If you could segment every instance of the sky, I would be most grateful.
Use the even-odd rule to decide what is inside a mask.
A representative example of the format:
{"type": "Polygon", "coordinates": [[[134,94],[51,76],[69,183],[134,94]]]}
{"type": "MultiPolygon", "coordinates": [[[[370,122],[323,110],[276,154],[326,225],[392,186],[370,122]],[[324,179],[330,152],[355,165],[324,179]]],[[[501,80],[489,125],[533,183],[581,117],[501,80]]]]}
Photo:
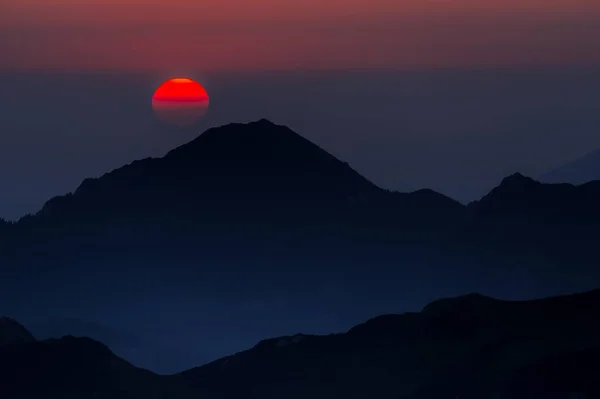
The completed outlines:
{"type": "Polygon", "coordinates": [[[208,71],[236,70],[385,68],[504,67],[541,65],[598,65],[600,61],[599,45],[595,38],[600,37],[600,3],[594,0],[490,0],[486,1],[466,0],[344,0],[294,0],[288,1],[266,0],[226,0],[215,2],[191,0],[105,0],[53,0],[2,0],[0,9],[0,69],[156,70],[165,72],[184,69],[208,71]]]}
{"type": "Polygon", "coordinates": [[[85,178],[98,176],[138,159],[162,156],[172,149],[193,139],[210,127],[265,118],[289,127],[349,164],[360,173],[382,187],[403,191],[431,188],[466,203],[477,199],[498,184],[503,177],[518,172],[535,177],[600,148],[600,69],[532,69],[519,70],[397,71],[237,72],[192,74],[205,86],[212,99],[208,114],[201,123],[188,129],[168,128],[157,122],[152,110],[152,93],[165,78],[165,74],[65,72],[0,73],[0,86],[7,95],[0,96],[0,216],[14,220],[27,213],[38,211],[49,198],[73,191],[85,178]]]}
{"type": "Polygon", "coordinates": [[[518,171],[535,177],[600,147],[597,131],[600,112],[600,3],[596,0],[344,0],[255,0],[225,0],[214,2],[191,0],[0,0],[0,84],[5,94],[0,97],[0,179],[0,216],[13,219],[38,210],[48,198],[74,190],[85,177],[97,176],[141,157],[160,156],[197,136],[208,127],[267,118],[290,127],[345,161],[376,183],[387,188],[404,191],[429,187],[466,203],[479,198],[508,174],[518,171]],[[167,130],[157,125],[151,110],[151,95],[161,82],[172,76],[191,76],[206,86],[212,102],[207,118],[193,129],[167,130]]]}

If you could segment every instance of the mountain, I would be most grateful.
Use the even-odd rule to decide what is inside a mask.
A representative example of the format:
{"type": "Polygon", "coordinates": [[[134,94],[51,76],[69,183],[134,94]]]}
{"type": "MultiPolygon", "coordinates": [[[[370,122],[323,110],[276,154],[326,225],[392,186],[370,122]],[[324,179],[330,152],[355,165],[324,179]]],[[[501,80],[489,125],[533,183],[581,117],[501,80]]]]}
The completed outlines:
{"type": "Polygon", "coordinates": [[[575,160],[550,171],[540,176],[539,180],[548,183],[557,183],[584,184],[596,180],[600,180],[600,149],[588,154],[579,159],[575,160]]]}
{"type": "Polygon", "coordinates": [[[600,180],[577,186],[569,184],[545,184],[519,174],[515,174],[503,179],[502,183],[481,199],[468,205],[469,218],[468,227],[473,236],[479,241],[486,241],[502,251],[527,252],[537,251],[554,260],[563,260],[573,263],[593,261],[595,250],[593,243],[600,237],[600,209],[597,205],[600,198],[600,180]]]}
{"type": "Polygon", "coordinates": [[[60,220],[64,222],[83,216],[88,220],[117,220],[121,218],[133,219],[151,214],[155,218],[180,216],[210,218],[254,218],[278,220],[282,217],[298,222],[307,217],[312,221],[326,217],[332,219],[334,210],[385,205],[413,205],[410,212],[440,209],[462,209],[457,202],[426,189],[412,194],[390,193],[379,188],[356,172],[348,165],[286,127],[276,125],[264,119],[250,124],[233,124],[210,129],[191,142],[171,151],[164,158],[140,160],[111,172],[97,179],[86,179],[73,194],[52,199],[32,219],[36,221],[60,220]]]}
{"type": "MultiPolygon", "coordinates": [[[[217,354],[238,350],[240,340],[249,339],[245,329],[254,329],[253,337],[295,331],[299,319],[313,320],[312,331],[322,331],[321,320],[337,319],[334,326],[347,326],[380,309],[407,309],[436,295],[472,291],[523,298],[589,289],[599,277],[597,244],[600,240],[598,182],[579,186],[544,184],[519,174],[507,177],[484,198],[466,206],[428,189],[401,194],[376,187],[346,164],[285,127],[263,120],[247,124],[232,124],[208,130],[193,141],[171,151],[162,158],[140,160],[94,179],[87,179],[71,194],[51,199],[41,211],[12,224],[0,224],[0,287],[15,309],[26,309],[31,314],[44,314],[50,306],[62,306],[66,313],[103,312],[110,315],[116,303],[134,310],[136,323],[154,322],[153,312],[161,308],[164,331],[177,330],[182,337],[218,337],[220,325],[239,324],[239,335],[224,339],[221,347],[207,339],[195,345],[175,339],[179,352],[190,352],[194,359],[203,355],[207,347],[219,347],[217,354]],[[176,318],[185,313],[195,315],[179,325],[176,318]],[[273,319],[283,322],[288,329],[275,329],[273,319]],[[29,293],[35,291],[40,299],[33,305],[29,293]],[[365,298],[359,307],[354,305],[355,298],[365,298]]],[[[105,343],[133,364],[151,365],[110,342],[105,343]]],[[[142,353],[154,351],[144,344],[142,353]]]]}
{"type": "Polygon", "coordinates": [[[593,315],[600,309],[600,290],[581,294],[523,302],[502,301],[476,294],[434,302],[418,313],[382,316],[355,327],[345,333],[326,336],[299,335],[266,340],[249,350],[185,372],[180,376],[200,395],[209,398],[232,398],[241,396],[255,398],[329,398],[333,397],[354,398],[374,397],[381,398],[494,398],[500,393],[507,393],[519,386],[531,385],[533,397],[553,397],[567,399],[570,392],[584,392],[595,379],[594,373],[588,372],[576,381],[568,371],[572,363],[558,363],[560,358],[591,356],[598,368],[597,348],[600,343],[600,326],[593,315]],[[553,387],[564,383],[569,390],[564,396],[542,396],[544,386],[534,387],[536,374],[530,372],[541,367],[566,372],[554,374],[553,387]]]}
{"type": "Polygon", "coordinates": [[[27,329],[23,326],[14,320],[6,317],[0,317],[0,346],[10,345],[11,344],[27,342],[32,342],[36,340],[27,329]]]}
{"type": "Polygon", "coordinates": [[[100,251],[106,256],[148,256],[151,248],[154,259],[195,258],[200,254],[220,257],[234,255],[223,248],[236,246],[236,256],[251,256],[273,250],[295,255],[300,251],[312,255],[334,254],[378,250],[439,254],[445,251],[470,251],[478,243],[498,249],[537,251],[551,257],[578,250],[585,258],[599,232],[600,209],[595,205],[600,198],[600,183],[592,182],[579,186],[564,184],[544,184],[519,174],[509,176],[487,195],[467,207],[430,189],[402,194],[381,189],[360,175],[348,165],[286,127],[263,120],[246,124],[232,124],[210,129],[191,142],[173,150],[162,158],[140,160],[97,178],[87,179],[72,193],[49,200],[37,214],[23,218],[10,228],[9,239],[3,241],[0,253],[22,256],[24,247],[37,256],[36,261],[65,255],[76,259],[100,251]]]}
{"type": "Polygon", "coordinates": [[[56,318],[36,323],[29,325],[29,329],[34,332],[39,339],[49,339],[53,338],[57,339],[64,336],[87,337],[107,344],[110,342],[120,345],[132,344],[138,340],[138,337],[131,333],[97,323],[76,318],[56,318]]]}
{"type": "Polygon", "coordinates": [[[38,399],[113,398],[167,398],[178,390],[168,388],[168,383],[155,374],[135,367],[112,354],[108,348],[102,344],[87,338],[64,337],[60,339],[23,343],[0,347],[0,390],[4,399],[38,399]]]}
{"type": "Polygon", "coordinates": [[[336,251],[378,244],[383,238],[395,237],[395,242],[409,248],[424,235],[431,238],[448,234],[447,229],[462,218],[465,207],[456,201],[430,190],[422,190],[412,193],[397,193],[381,189],[360,175],[348,165],[286,127],[263,120],[246,124],[231,124],[207,130],[196,139],[171,151],[162,158],[149,158],[134,162],[97,178],[87,179],[72,193],[49,200],[38,213],[23,218],[11,229],[12,242],[4,242],[0,252],[18,257],[27,251],[37,258],[30,262],[64,256],[76,259],[97,252],[149,256],[148,248],[156,252],[152,258],[195,257],[199,254],[223,256],[225,243],[237,246],[239,255],[249,252],[262,252],[266,246],[290,253],[336,251]]]}
{"type": "Polygon", "coordinates": [[[150,340],[120,329],[89,321],[73,318],[58,318],[32,324],[28,326],[38,339],[59,339],[65,336],[86,337],[103,343],[118,356],[123,358],[137,366],[163,374],[171,374],[199,364],[190,354],[180,352],[173,349],[168,349],[150,340]]]}
{"type": "Polygon", "coordinates": [[[343,333],[320,336],[299,334],[264,340],[247,350],[173,376],[159,376],[135,367],[114,355],[107,347],[91,339],[71,337],[7,345],[0,348],[0,386],[5,399],[68,399],[80,397],[109,398],[157,398],[184,399],[200,397],[208,399],[261,398],[362,398],[366,397],[416,399],[497,399],[541,397],[559,399],[596,398],[600,387],[596,378],[600,368],[600,326],[595,316],[600,310],[600,290],[577,294],[527,301],[504,301],[478,294],[473,294],[434,301],[417,313],[393,314],[376,317],[343,333]]]}
{"type": "Polygon", "coordinates": [[[98,179],[86,179],[71,196],[54,198],[35,216],[40,219],[81,215],[103,217],[114,217],[125,212],[129,215],[144,212],[176,212],[181,211],[204,214],[223,208],[240,208],[267,211],[274,206],[282,207],[294,204],[319,205],[332,200],[338,205],[352,195],[378,193],[380,190],[349,167],[315,145],[288,129],[264,120],[248,124],[232,124],[217,128],[210,129],[191,142],[171,151],[163,158],[141,160],[107,174],[98,179]]]}

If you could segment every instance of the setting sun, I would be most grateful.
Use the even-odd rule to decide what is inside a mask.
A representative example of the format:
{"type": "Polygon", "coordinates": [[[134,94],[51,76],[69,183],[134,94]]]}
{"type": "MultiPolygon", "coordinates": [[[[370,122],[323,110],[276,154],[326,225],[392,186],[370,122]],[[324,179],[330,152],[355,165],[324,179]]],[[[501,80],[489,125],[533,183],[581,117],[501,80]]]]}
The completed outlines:
{"type": "Polygon", "coordinates": [[[152,106],[158,118],[162,121],[169,124],[180,126],[188,126],[198,122],[206,114],[209,104],[209,98],[208,94],[201,84],[189,78],[181,77],[176,77],[168,80],[161,84],[152,97],[152,106]]]}

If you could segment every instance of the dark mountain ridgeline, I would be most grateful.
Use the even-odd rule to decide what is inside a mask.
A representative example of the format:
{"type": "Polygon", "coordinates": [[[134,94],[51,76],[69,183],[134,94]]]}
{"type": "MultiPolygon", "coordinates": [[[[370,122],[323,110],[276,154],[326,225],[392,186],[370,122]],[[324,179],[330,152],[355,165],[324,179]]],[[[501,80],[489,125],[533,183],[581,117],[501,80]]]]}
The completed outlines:
{"type": "Polygon", "coordinates": [[[184,368],[197,363],[190,354],[180,352],[165,348],[149,339],[114,327],[75,318],[59,318],[33,324],[28,327],[38,339],[59,339],[65,336],[86,337],[101,342],[106,345],[117,355],[126,359],[134,365],[160,373],[169,374],[180,371],[184,368]]]}
{"type": "Polygon", "coordinates": [[[449,228],[459,223],[464,214],[464,205],[428,189],[406,194],[391,192],[377,187],[344,163],[287,128],[264,120],[247,124],[233,124],[210,129],[191,142],[173,150],[162,158],[140,160],[94,179],[86,179],[73,193],[49,200],[39,213],[22,218],[12,229],[11,243],[6,243],[4,253],[24,253],[15,249],[25,247],[38,259],[52,259],[62,255],[75,261],[100,251],[105,258],[108,254],[150,257],[148,250],[154,251],[152,257],[197,259],[198,254],[224,256],[223,246],[236,246],[238,255],[269,249],[296,255],[299,251],[307,254],[342,253],[342,248],[361,251],[372,246],[393,245],[411,249],[427,238],[429,244],[446,242],[437,238],[449,235],[449,228]]]}
{"type": "Polygon", "coordinates": [[[533,226],[540,223],[545,223],[549,225],[573,223],[580,227],[583,223],[594,224],[600,222],[600,210],[597,206],[597,200],[600,195],[600,181],[591,182],[578,186],[567,184],[544,184],[519,174],[514,174],[504,179],[501,184],[480,200],[470,204],[469,209],[474,215],[475,219],[482,223],[495,222],[501,220],[508,224],[515,224],[533,226]]]}
{"type": "Polygon", "coordinates": [[[3,346],[18,343],[32,342],[36,340],[27,329],[16,321],[10,318],[6,317],[0,317],[0,346],[3,346]]]}
{"type": "Polygon", "coordinates": [[[469,214],[468,235],[496,248],[506,256],[513,256],[529,252],[536,252],[544,256],[546,261],[563,262],[574,264],[587,264],[595,262],[595,242],[600,236],[600,208],[598,204],[600,200],[600,181],[591,182],[578,186],[567,184],[545,184],[519,174],[515,174],[504,179],[501,184],[480,200],[468,205],[469,214]]]}
{"type": "Polygon", "coordinates": [[[258,398],[358,398],[451,399],[456,398],[481,399],[546,397],[556,399],[571,399],[576,394],[585,394],[584,398],[595,398],[599,391],[597,373],[600,369],[600,324],[596,316],[600,310],[600,290],[579,294],[528,301],[504,301],[475,294],[435,301],[417,313],[379,316],[355,327],[344,333],[325,336],[299,335],[264,340],[248,350],[172,376],[164,377],[134,367],[115,356],[104,345],[86,338],[63,337],[63,339],[11,344],[0,348],[0,385],[5,399],[69,399],[77,397],[112,398],[159,398],[182,399],[201,397],[209,399],[258,398]]]}
{"type": "Polygon", "coordinates": [[[87,338],[77,338],[68,336],[60,339],[55,339],[11,345],[0,348],[0,383],[3,398],[12,399],[72,399],[84,397],[104,399],[115,398],[167,398],[178,390],[168,388],[168,383],[153,373],[137,368],[117,357],[105,345],[87,338]]]}
{"type": "Polygon", "coordinates": [[[240,213],[255,212],[257,217],[267,218],[271,215],[281,216],[282,211],[293,209],[297,211],[305,209],[321,216],[318,211],[325,207],[327,211],[345,206],[350,198],[383,195],[383,191],[362,177],[348,166],[287,128],[262,120],[248,124],[233,124],[210,129],[191,142],[168,153],[164,158],[141,160],[109,173],[98,179],[86,179],[72,195],[51,199],[35,217],[35,221],[54,220],[66,220],[83,216],[87,218],[133,219],[151,214],[158,218],[169,213],[203,218],[240,218],[240,213]]]}
{"type": "Polygon", "coordinates": [[[414,252],[418,254],[449,252],[478,253],[486,258],[489,249],[517,256],[524,250],[566,261],[570,253],[578,253],[584,261],[599,234],[600,210],[596,205],[600,197],[600,183],[590,183],[580,186],[543,184],[518,174],[508,177],[486,196],[466,207],[451,199],[430,190],[421,190],[411,193],[390,192],[377,187],[344,163],[286,127],[262,120],[247,124],[233,124],[210,129],[191,142],[173,150],[162,158],[139,160],[98,178],[86,179],[73,193],[50,199],[39,213],[22,218],[15,226],[0,226],[7,236],[1,254],[23,254],[17,249],[26,247],[39,257],[66,256],[78,260],[93,253],[148,257],[150,248],[154,256],[194,258],[200,253],[224,256],[223,246],[236,246],[240,255],[250,252],[279,251],[319,255],[379,250],[414,252]]]}
{"type": "MultiPolygon", "coordinates": [[[[576,354],[587,348],[595,348],[599,341],[600,323],[593,315],[600,307],[600,290],[583,294],[523,302],[506,302],[478,295],[473,295],[434,302],[419,313],[383,316],[373,319],[342,334],[327,336],[304,336],[284,337],[263,342],[252,349],[181,374],[190,384],[208,397],[229,398],[245,394],[250,397],[271,398],[333,397],[360,398],[366,395],[383,398],[493,398],[495,393],[510,389],[504,385],[521,377],[521,371],[552,357],[570,353],[576,354]]],[[[580,385],[573,381],[571,390],[586,390],[583,379],[580,385]]],[[[558,377],[554,383],[561,384],[558,377]]]]}
{"type": "MultiPolygon", "coordinates": [[[[502,278],[512,286],[515,275],[532,287],[557,287],[564,293],[567,281],[600,278],[597,263],[597,244],[600,240],[599,182],[576,186],[568,184],[542,184],[519,174],[508,177],[481,200],[466,206],[430,190],[399,194],[378,188],[342,162],[286,128],[263,120],[248,124],[233,124],[210,130],[162,158],[140,160],[95,179],[86,179],[74,193],[50,200],[40,212],[13,223],[0,223],[0,268],[7,288],[27,286],[31,275],[37,276],[46,290],[52,291],[60,284],[79,295],[88,294],[88,288],[112,290],[111,282],[131,279],[136,290],[157,289],[167,297],[175,293],[167,287],[174,281],[178,292],[189,288],[196,292],[215,291],[224,297],[271,290],[323,288],[341,281],[348,287],[366,287],[384,271],[398,293],[407,288],[400,279],[426,281],[424,290],[457,285],[484,277],[495,283],[502,278]],[[94,280],[86,286],[76,278],[92,275],[94,280]],[[388,272],[392,270],[410,271],[407,276],[388,272]]],[[[444,312],[437,303],[420,313],[380,317],[345,334],[325,338],[304,336],[274,341],[277,348],[316,344],[316,349],[301,353],[297,371],[282,377],[282,381],[307,377],[307,390],[322,386],[331,391],[341,375],[355,378],[363,364],[388,364],[393,373],[406,373],[393,367],[430,370],[410,379],[412,395],[420,391],[424,382],[440,378],[440,387],[451,388],[438,374],[461,353],[467,356],[480,347],[443,347],[437,351],[427,339],[445,341],[474,333],[473,326],[489,330],[494,322],[481,317],[481,309],[505,314],[512,305],[480,296],[463,297],[463,324],[453,322],[455,314],[444,312]],[[370,346],[339,359],[329,352],[332,348],[344,352],[348,340],[372,334],[374,325],[381,325],[378,342],[394,344],[400,336],[413,341],[420,352],[405,347],[395,358],[407,356],[413,363],[392,364],[385,345],[373,351],[370,346]],[[321,371],[321,378],[306,371],[307,365],[321,371]],[[435,373],[428,368],[430,360],[437,365],[435,373]]],[[[362,371],[371,383],[352,386],[357,394],[378,386],[382,393],[395,388],[377,379],[386,377],[388,371],[374,366],[362,371]]],[[[265,363],[265,375],[281,373],[285,370],[265,363]]],[[[201,389],[215,395],[221,390],[216,382],[201,389]]],[[[267,341],[256,348],[269,354],[273,346],[267,341]]],[[[250,377],[233,386],[240,388],[254,383],[250,377]]],[[[252,351],[233,362],[259,355],[252,351]]],[[[523,342],[513,350],[528,350],[523,342]]],[[[201,373],[213,373],[214,367],[207,367],[201,373]]],[[[268,385],[261,374],[254,379],[268,385]]],[[[282,361],[295,354],[284,352],[282,361]]],[[[248,375],[262,368],[253,366],[248,375]]]]}

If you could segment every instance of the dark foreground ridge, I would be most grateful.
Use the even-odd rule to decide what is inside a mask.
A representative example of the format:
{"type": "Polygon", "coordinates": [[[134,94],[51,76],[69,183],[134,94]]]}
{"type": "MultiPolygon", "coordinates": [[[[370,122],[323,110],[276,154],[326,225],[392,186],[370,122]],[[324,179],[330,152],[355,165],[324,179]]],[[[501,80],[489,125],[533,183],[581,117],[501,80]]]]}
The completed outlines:
{"type": "Polygon", "coordinates": [[[521,302],[502,301],[476,294],[437,301],[427,306],[419,313],[380,316],[355,327],[345,333],[326,336],[298,335],[265,340],[248,350],[173,376],[160,376],[134,367],[114,355],[103,345],[90,339],[67,337],[57,340],[10,344],[0,348],[0,386],[5,399],[69,399],[78,397],[109,398],[205,398],[209,399],[260,398],[360,398],[453,399],[458,397],[471,399],[600,398],[600,325],[596,316],[600,311],[600,289],[580,294],[521,302]]]}
{"type": "Polygon", "coordinates": [[[31,333],[23,326],[16,321],[10,318],[6,317],[0,317],[0,347],[7,345],[20,343],[33,342],[36,340],[31,333]]]}

